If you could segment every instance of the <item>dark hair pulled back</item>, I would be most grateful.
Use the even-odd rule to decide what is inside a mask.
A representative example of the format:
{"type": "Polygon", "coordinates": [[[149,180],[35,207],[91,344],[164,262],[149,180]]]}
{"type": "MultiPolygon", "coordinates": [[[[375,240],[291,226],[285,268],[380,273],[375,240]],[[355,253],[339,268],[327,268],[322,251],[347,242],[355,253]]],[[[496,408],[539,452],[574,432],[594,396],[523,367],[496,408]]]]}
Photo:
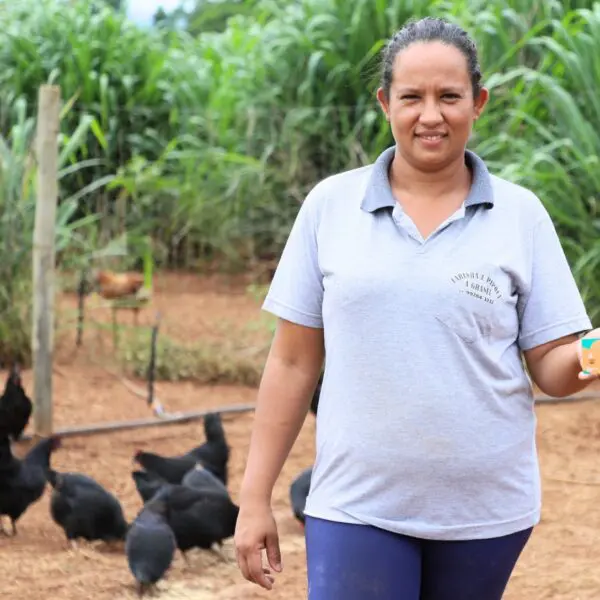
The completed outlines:
{"type": "Polygon", "coordinates": [[[464,30],[457,25],[439,18],[426,17],[418,20],[410,20],[398,31],[389,40],[383,52],[382,64],[381,85],[388,100],[393,76],[393,67],[396,56],[410,45],[417,42],[429,42],[438,41],[455,47],[465,56],[473,90],[473,94],[476,99],[481,91],[481,71],[476,44],[464,30]]]}

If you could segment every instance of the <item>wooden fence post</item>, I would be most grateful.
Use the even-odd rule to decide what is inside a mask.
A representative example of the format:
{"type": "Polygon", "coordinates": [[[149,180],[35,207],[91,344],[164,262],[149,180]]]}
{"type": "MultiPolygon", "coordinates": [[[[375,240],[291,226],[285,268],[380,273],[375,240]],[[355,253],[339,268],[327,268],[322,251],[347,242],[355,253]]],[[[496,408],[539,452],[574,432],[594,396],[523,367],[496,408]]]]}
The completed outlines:
{"type": "Polygon", "coordinates": [[[32,344],[34,383],[34,429],[36,435],[45,437],[51,435],[53,428],[52,391],[52,369],[53,357],[55,238],[56,213],[58,198],[58,141],[60,110],[60,86],[43,85],[39,87],[35,150],[37,165],[37,190],[33,244],[33,307],[32,344]]]}

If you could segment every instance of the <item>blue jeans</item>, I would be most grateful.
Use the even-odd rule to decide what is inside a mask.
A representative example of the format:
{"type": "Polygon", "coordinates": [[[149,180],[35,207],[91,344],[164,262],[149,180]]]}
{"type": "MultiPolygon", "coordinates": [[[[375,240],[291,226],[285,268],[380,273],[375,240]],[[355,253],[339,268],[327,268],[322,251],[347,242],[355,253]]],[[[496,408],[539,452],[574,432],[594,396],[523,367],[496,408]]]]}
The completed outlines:
{"type": "Polygon", "coordinates": [[[532,528],[502,537],[461,541],[440,541],[420,539],[392,533],[370,526],[339,523],[306,516],[305,534],[306,542],[309,600],[500,600],[516,562],[531,534],[532,528]]]}

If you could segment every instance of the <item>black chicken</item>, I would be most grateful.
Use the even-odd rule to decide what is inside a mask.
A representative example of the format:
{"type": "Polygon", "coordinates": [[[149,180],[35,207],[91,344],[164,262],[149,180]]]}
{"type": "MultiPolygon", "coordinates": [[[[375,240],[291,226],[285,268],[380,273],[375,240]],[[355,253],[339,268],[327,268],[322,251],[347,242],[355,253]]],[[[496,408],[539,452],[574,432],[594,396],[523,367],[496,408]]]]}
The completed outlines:
{"type": "MultiPolygon", "coordinates": [[[[47,473],[50,467],[50,457],[52,452],[60,447],[60,440],[56,435],[41,440],[20,460],[13,456],[8,436],[4,435],[0,439],[0,517],[6,515],[11,519],[13,537],[17,532],[16,523],[28,508],[31,505],[40,499],[45,489],[47,473]]],[[[4,533],[4,529],[0,529],[4,533]]]]}
{"type": "Polygon", "coordinates": [[[158,581],[162,579],[172,563],[177,548],[175,536],[167,520],[169,511],[169,507],[163,498],[157,496],[144,505],[130,526],[126,536],[125,549],[129,568],[136,580],[138,594],[141,598],[144,593],[154,587],[158,581]]]}
{"type": "Polygon", "coordinates": [[[132,475],[139,495],[146,504],[161,497],[169,506],[167,520],[175,535],[178,547],[187,562],[186,552],[192,548],[211,550],[214,543],[222,547],[222,541],[234,535],[239,509],[232,501],[226,489],[224,494],[220,488],[207,489],[197,489],[179,484],[172,484],[143,471],[133,471],[132,475]]]}
{"type": "Polygon", "coordinates": [[[226,485],[228,480],[227,469],[229,457],[229,449],[222,425],[220,413],[210,413],[205,416],[204,423],[206,442],[182,455],[173,457],[167,457],[151,452],[137,451],[133,459],[147,471],[157,475],[170,483],[177,484],[181,483],[186,473],[195,467],[196,463],[200,462],[226,485]]]}
{"type": "Polygon", "coordinates": [[[29,421],[32,411],[32,403],[30,399],[27,395],[22,385],[21,373],[18,365],[14,365],[10,371],[6,382],[3,394],[0,398],[0,434],[6,433],[15,441],[19,440],[29,421]]]}
{"type": "Polygon", "coordinates": [[[304,511],[308,494],[310,489],[311,480],[313,467],[311,466],[300,473],[292,482],[290,488],[290,500],[293,512],[296,518],[304,525],[305,521],[304,511]]]}
{"type": "Polygon", "coordinates": [[[204,416],[204,429],[206,442],[190,451],[184,456],[193,458],[195,462],[200,462],[226,485],[228,482],[228,463],[230,452],[226,439],[221,417],[220,413],[210,413],[204,416]]]}
{"type": "Polygon", "coordinates": [[[143,502],[146,503],[168,482],[154,474],[146,471],[137,470],[132,472],[132,477],[139,495],[143,502]]]}
{"type": "Polygon", "coordinates": [[[60,473],[50,469],[47,475],[47,479],[53,489],[51,497],[50,510],[54,522],[62,528],[69,543],[75,548],[77,538],[82,538],[88,541],[101,540],[105,542],[124,540],[128,529],[121,505],[117,498],[92,478],[80,473],[60,473]]]}
{"type": "MultiPolygon", "coordinates": [[[[198,463],[195,468],[186,473],[182,481],[182,485],[201,491],[207,491],[215,493],[220,493],[229,498],[229,492],[223,483],[213,474],[198,463]]],[[[132,476],[137,490],[143,502],[147,502],[151,498],[168,482],[152,472],[137,470],[132,472],[132,476]]]]}
{"type": "Polygon", "coordinates": [[[201,491],[181,485],[167,484],[152,498],[163,497],[168,506],[168,521],[175,535],[177,542],[177,546],[185,558],[185,552],[193,548],[212,550],[212,545],[217,544],[221,548],[223,540],[233,537],[239,511],[239,507],[220,491],[201,491]]]}
{"type": "Polygon", "coordinates": [[[141,465],[145,471],[158,478],[170,483],[179,484],[187,472],[195,466],[195,462],[192,458],[179,456],[171,457],[163,456],[152,452],[138,451],[134,455],[134,461],[141,465]]]}
{"type": "Polygon", "coordinates": [[[229,498],[229,491],[223,482],[209,470],[204,467],[202,463],[198,462],[195,467],[186,473],[182,480],[182,485],[203,491],[212,491],[217,493],[220,492],[229,498]]]}

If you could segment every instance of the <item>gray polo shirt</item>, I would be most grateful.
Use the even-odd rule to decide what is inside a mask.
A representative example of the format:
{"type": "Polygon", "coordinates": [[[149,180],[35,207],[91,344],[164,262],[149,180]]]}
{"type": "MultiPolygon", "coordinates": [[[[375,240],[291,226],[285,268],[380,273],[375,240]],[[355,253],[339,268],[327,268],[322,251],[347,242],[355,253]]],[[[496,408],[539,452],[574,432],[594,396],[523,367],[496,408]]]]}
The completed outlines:
{"type": "Polygon", "coordinates": [[[395,150],[391,146],[372,164],[328,177],[315,185],[302,204],[283,252],[263,308],[284,319],[313,328],[324,328],[326,365],[317,420],[316,459],[305,514],[335,521],[370,524],[395,532],[431,539],[483,538],[504,535],[536,524],[540,517],[541,490],[535,439],[536,422],[531,384],[523,368],[519,351],[592,327],[551,220],[541,201],[531,191],[489,173],[484,162],[470,150],[465,155],[475,174],[471,191],[462,207],[425,240],[392,195],[386,170],[395,150]]]}

